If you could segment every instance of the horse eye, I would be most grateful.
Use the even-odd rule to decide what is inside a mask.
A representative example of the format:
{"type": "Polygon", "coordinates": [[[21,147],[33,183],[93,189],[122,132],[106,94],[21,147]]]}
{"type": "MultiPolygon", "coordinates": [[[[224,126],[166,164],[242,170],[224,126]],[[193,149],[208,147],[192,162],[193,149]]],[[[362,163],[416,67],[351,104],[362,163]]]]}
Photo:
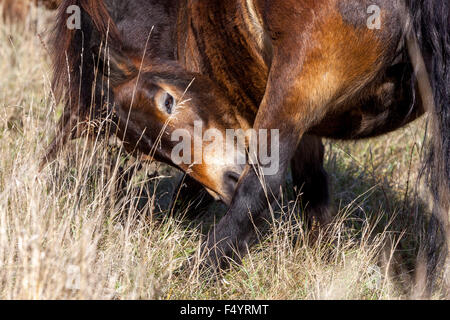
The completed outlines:
{"type": "Polygon", "coordinates": [[[174,99],[170,94],[166,93],[165,101],[164,102],[164,106],[168,114],[172,114],[173,109],[174,105],[174,99]]]}

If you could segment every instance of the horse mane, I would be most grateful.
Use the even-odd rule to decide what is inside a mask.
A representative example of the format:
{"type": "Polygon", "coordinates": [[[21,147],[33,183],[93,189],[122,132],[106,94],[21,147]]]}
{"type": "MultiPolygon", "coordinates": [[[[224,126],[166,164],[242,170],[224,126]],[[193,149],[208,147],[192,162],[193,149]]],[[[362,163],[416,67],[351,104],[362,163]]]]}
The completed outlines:
{"type": "Polygon", "coordinates": [[[64,0],[58,10],[56,21],[51,41],[53,68],[53,75],[52,86],[58,102],[62,98],[65,86],[70,83],[71,91],[78,94],[82,73],[81,71],[86,69],[82,62],[89,64],[89,55],[93,53],[89,45],[91,41],[94,31],[98,31],[104,39],[108,38],[110,44],[119,43],[121,42],[119,33],[116,26],[113,22],[103,1],[89,0],[64,0]],[[76,29],[72,30],[67,27],[68,8],[74,5],[82,8],[82,22],[80,31],[76,29]],[[84,56],[88,59],[83,61],[84,56]]]}
{"type": "Polygon", "coordinates": [[[100,44],[108,42],[108,46],[121,47],[121,38],[119,32],[110,15],[103,1],[93,0],[64,0],[59,7],[53,32],[50,43],[53,65],[52,89],[57,103],[63,101],[64,105],[64,110],[58,124],[58,130],[54,139],[48,148],[47,153],[43,162],[48,162],[66,142],[72,136],[79,135],[74,129],[79,121],[89,119],[96,116],[102,104],[101,89],[98,85],[93,89],[93,83],[96,77],[96,68],[94,48],[99,48],[100,44]],[[71,6],[78,6],[81,11],[81,29],[70,30],[67,23],[71,6]],[[93,106],[92,102],[94,96],[93,106]]]}

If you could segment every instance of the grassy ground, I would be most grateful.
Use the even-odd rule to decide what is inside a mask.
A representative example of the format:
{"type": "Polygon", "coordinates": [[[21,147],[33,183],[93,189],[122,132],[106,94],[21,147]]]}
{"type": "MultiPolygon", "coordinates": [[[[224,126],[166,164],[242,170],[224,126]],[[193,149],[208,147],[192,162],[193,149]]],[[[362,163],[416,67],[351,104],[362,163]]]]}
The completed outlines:
{"type": "MultiPolygon", "coordinates": [[[[50,60],[39,34],[45,35],[47,14],[39,11],[24,26],[0,24],[0,299],[214,299],[391,299],[414,298],[421,292],[421,269],[416,258],[420,248],[424,243],[424,218],[429,208],[428,196],[415,183],[418,170],[425,123],[422,119],[394,133],[375,139],[353,143],[327,142],[326,166],[330,176],[335,207],[339,212],[327,238],[314,245],[308,244],[308,235],[301,222],[301,212],[288,186],[280,215],[290,218],[272,220],[266,239],[253,249],[240,267],[233,268],[221,281],[209,284],[202,280],[195,268],[180,274],[175,271],[199,248],[202,232],[198,222],[167,217],[167,207],[174,187],[181,175],[174,170],[157,164],[147,165],[131,178],[126,186],[116,183],[121,174],[117,167],[128,168],[131,162],[101,142],[89,145],[83,140],[72,143],[65,154],[42,172],[38,171],[39,159],[62,107],[54,105],[49,85],[50,60]]],[[[444,281],[439,277],[433,298],[446,299],[444,281]]],[[[209,221],[219,217],[225,208],[215,205],[209,212],[209,221]]]]}

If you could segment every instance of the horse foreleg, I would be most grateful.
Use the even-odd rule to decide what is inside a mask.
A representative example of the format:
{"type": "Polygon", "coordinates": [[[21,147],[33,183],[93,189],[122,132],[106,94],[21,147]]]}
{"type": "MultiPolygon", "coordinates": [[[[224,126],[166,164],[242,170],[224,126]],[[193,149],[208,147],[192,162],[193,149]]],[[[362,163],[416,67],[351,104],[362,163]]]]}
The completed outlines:
{"type": "Polygon", "coordinates": [[[282,58],[272,64],[272,74],[270,75],[266,93],[257,115],[254,127],[255,131],[266,130],[268,139],[267,145],[272,147],[273,130],[277,130],[279,141],[274,146],[279,149],[278,170],[273,174],[261,174],[265,168],[261,161],[255,166],[248,164],[240,178],[228,212],[210,233],[204,245],[208,256],[204,263],[215,268],[225,268],[229,266],[231,261],[239,261],[252,244],[264,220],[270,218],[270,208],[275,206],[280,192],[280,188],[284,182],[286,172],[291,160],[295,155],[298,145],[312,120],[320,117],[323,112],[322,100],[314,96],[317,91],[302,86],[306,83],[311,83],[308,78],[303,81],[296,81],[295,77],[300,76],[300,70],[296,74],[291,65],[284,65],[286,60],[282,58]]]}
{"type": "Polygon", "coordinates": [[[304,210],[306,221],[309,228],[321,227],[325,226],[331,222],[332,216],[330,205],[328,182],[328,176],[323,166],[324,160],[324,147],[321,138],[309,135],[304,135],[291,162],[291,168],[294,187],[295,191],[299,193],[301,201],[300,207],[304,210]]]}

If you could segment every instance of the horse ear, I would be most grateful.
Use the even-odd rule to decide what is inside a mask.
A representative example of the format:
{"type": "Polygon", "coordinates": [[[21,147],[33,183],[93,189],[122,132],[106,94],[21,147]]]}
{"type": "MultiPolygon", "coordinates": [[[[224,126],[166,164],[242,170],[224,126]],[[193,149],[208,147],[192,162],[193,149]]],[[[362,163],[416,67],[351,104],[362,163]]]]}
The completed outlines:
{"type": "Polygon", "coordinates": [[[114,50],[110,50],[107,59],[107,63],[109,79],[112,86],[114,88],[124,83],[137,76],[139,72],[138,70],[132,62],[124,53],[114,50]]]}
{"type": "Polygon", "coordinates": [[[139,71],[129,58],[122,52],[115,50],[110,50],[108,55],[109,77],[110,82],[113,88],[124,83],[124,82],[128,81],[133,78],[137,77],[139,71]]]}
{"type": "Polygon", "coordinates": [[[109,47],[105,50],[93,50],[99,54],[100,68],[109,79],[110,85],[114,88],[134,78],[138,75],[139,71],[130,59],[127,54],[120,49],[109,47]]]}

